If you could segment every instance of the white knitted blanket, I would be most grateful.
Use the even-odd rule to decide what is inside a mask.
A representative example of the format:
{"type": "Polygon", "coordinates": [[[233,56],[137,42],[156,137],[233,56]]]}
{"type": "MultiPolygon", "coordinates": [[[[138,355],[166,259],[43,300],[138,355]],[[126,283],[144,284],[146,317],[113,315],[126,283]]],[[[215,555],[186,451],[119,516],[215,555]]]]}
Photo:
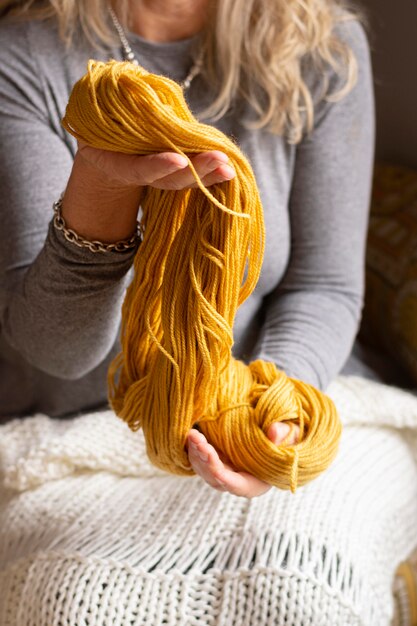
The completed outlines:
{"type": "Polygon", "coordinates": [[[387,626],[393,611],[391,587],[395,567],[417,544],[417,396],[358,378],[339,378],[329,389],[345,425],[338,458],[327,472],[294,494],[273,489],[252,501],[212,490],[198,477],[177,477],[165,474],[148,463],[142,433],[133,433],[109,411],[62,421],[40,415],[12,421],[0,428],[0,626],[387,626]]]}

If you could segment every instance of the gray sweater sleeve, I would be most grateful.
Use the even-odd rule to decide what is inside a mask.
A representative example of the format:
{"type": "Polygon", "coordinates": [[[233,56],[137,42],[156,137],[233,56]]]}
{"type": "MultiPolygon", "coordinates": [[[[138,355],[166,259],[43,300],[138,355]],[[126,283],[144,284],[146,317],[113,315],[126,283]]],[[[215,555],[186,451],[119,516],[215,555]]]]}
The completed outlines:
{"type": "Polygon", "coordinates": [[[0,211],[2,220],[0,246],[1,302],[0,318],[1,338],[36,368],[58,378],[71,379],[80,378],[100,364],[110,352],[118,333],[121,304],[126,286],[127,274],[133,260],[134,252],[97,254],[70,244],[53,228],[47,228],[52,215],[52,203],[64,189],[72,166],[71,144],[64,141],[62,131],[51,123],[45,100],[48,94],[47,87],[40,85],[39,72],[27,39],[25,48],[21,26],[15,47],[11,30],[1,29],[6,42],[0,41],[0,211]]]}
{"type": "MultiPolygon", "coordinates": [[[[265,319],[252,357],[273,361],[289,375],[324,389],[341,369],[349,354],[358,328],[363,301],[364,279],[364,257],[374,153],[374,102],[371,66],[368,43],[363,29],[356,21],[342,30],[357,59],[359,68],[357,84],[350,93],[337,103],[326,102],[318,108],[314,131],[297,146],[290,200],[291,248],[290,260],[283,281],[264,299],[265,319]]],[[[331,91],[339,87],[334,77],[331,91]]]]}

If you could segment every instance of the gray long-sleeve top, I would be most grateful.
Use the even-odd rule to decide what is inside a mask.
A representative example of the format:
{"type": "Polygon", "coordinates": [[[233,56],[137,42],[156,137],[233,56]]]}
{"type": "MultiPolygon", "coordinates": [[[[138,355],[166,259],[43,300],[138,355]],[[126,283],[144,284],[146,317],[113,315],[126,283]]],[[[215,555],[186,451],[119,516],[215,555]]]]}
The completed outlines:
{"type": "MultiPolygon", "coordinates": [[[[106,370],[117,350],[121,307],[134,253],[93,253],[70,244],[50,224],[53,203],[66,186],[77,145],[60,124],[73,83],[85,73],[88,58],[122,58],[119,48],[97,54],[84,42],[66,52],[53,22],[33,22],[16,24],[0,23],[0,290],[0,416],[7,417],[41,411],[57,417],[106,404],[106,370]]],[[[233,355],[246,361],[260,358],[273,361],[290,375],[324,389],[348,358],[357,330],[363,299],[364,254],[374,146],[374,102],[369,48],[364,31],[356,21],[337,25],[339,35],[351,45],[359,64],[358,84],[337,104],[319,100],[324,77],[306,63],[303,69],[316,104],[314,132],[296,146],[265,130],[249,131],[241,123],[250,113],[242,102],[214,125],[237,140],[252,164],[263,201],[266,227],[266,248],[261,277],[254,292],[236,313],[233,355]]],[[[151,43],[130,32],[129,39],[136,55],[146,69],[181,81],[189,70],[194,39],[166,44],[151,43]]],[[[196,115],[211,98],[210,89],[200,76],[193,82],[187,98],[196,115]]],[[[329,68],[326,73],[332,93],[344,82],[329,68]]]]}

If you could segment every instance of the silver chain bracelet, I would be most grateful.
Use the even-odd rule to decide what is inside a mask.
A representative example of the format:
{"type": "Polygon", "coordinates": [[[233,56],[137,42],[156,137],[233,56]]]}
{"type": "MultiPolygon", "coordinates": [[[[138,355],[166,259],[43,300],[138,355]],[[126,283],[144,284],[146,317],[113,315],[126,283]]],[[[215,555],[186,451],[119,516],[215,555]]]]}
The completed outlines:
{"type": "Polygon", "coordinates": [[[136,247],[141,240],[142,231],[140,223],[137,221],[137,228],[135,234],[128,239],[119,241],[114,243],[105,243],[95,240],[91,241],[84,238],[77,234],[74,230],[67,228],[66,222],[62,216],[62,207],[63,195],[58,200],[53,203],[54,216],[53,221],[54,226],[57,230],[62,232],[66,240],[81,248],[86,247],[92,252],[125,252],[136,247]]]}

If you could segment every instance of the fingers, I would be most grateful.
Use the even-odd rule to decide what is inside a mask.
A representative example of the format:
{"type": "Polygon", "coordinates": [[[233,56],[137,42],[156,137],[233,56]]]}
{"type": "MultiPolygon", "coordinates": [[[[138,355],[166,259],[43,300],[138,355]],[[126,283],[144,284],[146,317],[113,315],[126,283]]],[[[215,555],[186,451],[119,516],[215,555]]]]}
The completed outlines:
{"type": "MultiPolygon", "coordinates": [[[[197,186],[187,158],[174,152],[166,152],[143,156],[133,155],[97,149],[79,142],[78,153],[82,158],[102,172],[108,180],[123,186],[145,186],[149,185],[159,189],[177,190],[197,186]]],[[[204,185],[208,186],[217,183],[229,180],[235,176],[233,168],[227,164],[228,156],[220,151],[211,151],[195,155],[190,159],[204,185]]]]}
{"type": "MultiPolygon", "coordinates": [[[[212,151],[198,154],[190,159],[198,175],[205,186],[209,186],[221,182],[229,180],[235,176],[235,171],[228,163],[228,156],[219,151],[212,151]]],[[[190,166],[179,171],[172,173],[153,182],[152,186],[163,189],[174,189],[178,190],[198,186],[190,166]]]]}
{"type": "MultiPolygon", "coordinates": [[[[167,152],[165,153],[160,153],[139,157],[136,156],[136,166],[134,170],[135,175],[142,177],[144,185],[148,185],[160,188],[172,188],[159,185],[161,181],[173,175],[178,176],[182,171],[189,170],[188,163],[188,159],[176,153],[167,152]]],[[[174,190],[176,187],[172,187],[174,190]]]]}
{"type": "MultiPolygon", "coordinates": [[[[212,185],[230,180],[235,177],[236,174],[233,168],[229,164],[225,164],[218,167],[207,175],[201,179],[205,187],[209,187],[212,185]]],[[[198,186],[195,181],[190,187],[196,187],[198,186]]]]}
{"type": "Polygon", "coordinates": [[[189,460],[195,472],[199,475],[211,486],[217,490],[226,491],[234,495],[244,497],[251,498],[261,495],[270,489],[270,485],[246,472],[240,472],[236,471],[227,463],[222,462],[216,450],[207,441],[203,434],[193,428],[189,433],[188,438],[188,448],[189,460]]]}
{"type": "Polygon", "coordinates": [[[108,178],[121,185],[128,186],[143,186],[152,184],[155,181],[188,167],[188,160],[184,157],[176,153],[168,152],[142,156],[132,155],[98,149],[80,143],[78,153],[83,158],[102,172],[108,178]]]}
{"type": "Polygon", "coordinates": [[[269,428],[267,434],[268,438],[276,445],[294,445],[298,443],[300,430],[298,426],[292,423],[282,422],[274,422],[269,428]]]}
{"type": "Polygon", "coordinates": [[[224,465],[216,451],[207,441],[202,433],[194,429],[189,432],[188,439],[188,453],[190,462],[195,472],[199,475],[214,488],[220,490],[225,490],[226,483],[222,480],[223,475],[224,465]]]}

